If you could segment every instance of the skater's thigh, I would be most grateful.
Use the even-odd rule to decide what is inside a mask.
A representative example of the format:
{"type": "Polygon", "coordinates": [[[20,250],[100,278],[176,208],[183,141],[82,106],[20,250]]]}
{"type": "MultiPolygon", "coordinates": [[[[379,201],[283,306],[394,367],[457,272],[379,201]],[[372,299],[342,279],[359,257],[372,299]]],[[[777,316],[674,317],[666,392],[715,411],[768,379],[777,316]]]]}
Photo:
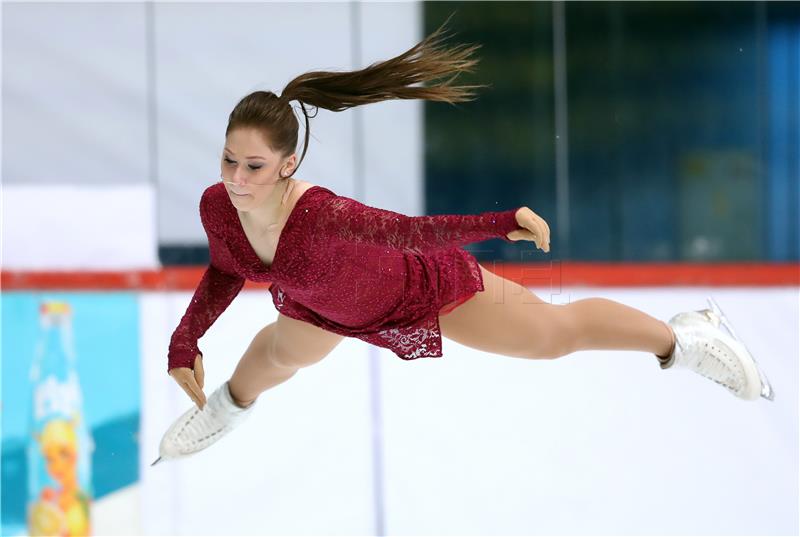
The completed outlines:
{"type": "Polygon", "coordinates": [[[513,357],[534,358],[554,358],[553,348],[558,347],[558,339],[569,333],[568,328],[569,320],[562,309],[541,299],[524,286],[495,274],[479,265],[484,280],[484,291],[478,292],[471,298],[448,313],[439,317],[442,336],[476,349],[513,357]]]}
{"type": "Polygon", "coordinates": [[[294,319],[278,313],[278,318],[275,324],[272,340],[272,347],[270,355],[273,362],[286,367],[305,367],[319,361],[331,352],[344,337],[340,335],[330,332],[306,322],[294,319]]]}

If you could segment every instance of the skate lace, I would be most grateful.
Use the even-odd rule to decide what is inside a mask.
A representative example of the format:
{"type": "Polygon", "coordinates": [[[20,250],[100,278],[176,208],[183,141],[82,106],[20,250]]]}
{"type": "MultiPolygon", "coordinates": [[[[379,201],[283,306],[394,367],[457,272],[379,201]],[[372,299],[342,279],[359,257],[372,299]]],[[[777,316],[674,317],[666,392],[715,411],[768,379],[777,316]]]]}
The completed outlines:
{"type": "Polygon", "coordinates": [[[742,388],[742,384],[743,372],[730,365],[720,356],[724,351],[709,341],[701,341],[691,345],[691,354],[693,358],[688,364],[690,368],[699,374],[709,379],[735,393],[739,393],[742,388]]]}
{"type": "Polygon", "coordinates": [[[235,414],[226,411],[215,397],[222,394],[214,394],[208,401],[207,405],[201,410],[195,407],[175,434],[178,446],[186,453],[194,452],[209,446],[230,430],[235,424],[246,418],[247,412],[235,414]]]}
{"type": "Polygon", "coordinates": [[[226,423],[218,417],[217,413],[211,408],[205,408],[202,410],[195,408],[182,425],[176,434],[178,443],[183,450],[191,451],[202,448],[211,443],[226,429],[226,423]]]}

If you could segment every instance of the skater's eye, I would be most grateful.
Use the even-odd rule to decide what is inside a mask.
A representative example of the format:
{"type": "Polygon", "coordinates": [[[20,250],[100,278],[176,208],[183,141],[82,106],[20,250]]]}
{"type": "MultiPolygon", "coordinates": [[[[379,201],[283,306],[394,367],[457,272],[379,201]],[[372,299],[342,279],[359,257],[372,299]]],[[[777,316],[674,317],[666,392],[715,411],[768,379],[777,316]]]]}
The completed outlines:
{"type": "MultiPolygon", "coordinates": [[[[255,166],[249,165],[248,167],[252,170],[258,170],[262,168],[262,166],[255,166]]],[[[231,160],[226,157],[225,156],[224,160],[226,163],[235,164],[236,162],[231,160]]]]}

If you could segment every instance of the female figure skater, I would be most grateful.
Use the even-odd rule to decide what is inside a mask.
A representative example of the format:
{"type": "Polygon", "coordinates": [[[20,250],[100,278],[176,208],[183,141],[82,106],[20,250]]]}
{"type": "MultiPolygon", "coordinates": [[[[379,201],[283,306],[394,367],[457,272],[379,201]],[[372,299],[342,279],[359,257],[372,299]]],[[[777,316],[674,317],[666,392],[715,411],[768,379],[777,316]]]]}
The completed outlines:
{"type": "Polygon", "coordinates": [[[584,349],[639,350],[655,354],[662,369],[682,366],[711,379],[742,399],[773,398],[771,386],[712,299],[709,309],[679,313],[666,323],[631,307],[603,298],[589,298],[563,305],[550,305],[522,286],[487,271],[461,246],[491,238],[531,241],[548,253],[551,233],[548,224],[528,207],[470,215],[409,216],[368,206],[306,181],[295,179],[298,123],[288,102],[298,100],[307,119],[303,159],[309,140],[307,104],[335,111],[384,100],[421,98],[452,103],[467,100],[469,86],[410,87],[416,83],[471,69],[477,61],[468,57],[478,47],[440,47],[443,26],[402,55],[351,73],[309,72],[291,80],[280,96],[260,90],[244,97],[230,114],[221,165],[222,181],[207,188],[200,199],[200,216],[209,241],[210,262],[169,344],[168,372],[196,404],[173,423],[161,440],[159,460],[189,456],[213,444],[249,416],[258,395],[324,358],[347,335],[391,350],[403,360],[442,356],[441,336],[487,352],[529,359],[557,358],[584,349]],[[203,393],[204,369],[198,340],[239,293],[246,279],[272,282],[270,292],[279,317],[256,334],[230,378],[206,399],[203,393]]]}

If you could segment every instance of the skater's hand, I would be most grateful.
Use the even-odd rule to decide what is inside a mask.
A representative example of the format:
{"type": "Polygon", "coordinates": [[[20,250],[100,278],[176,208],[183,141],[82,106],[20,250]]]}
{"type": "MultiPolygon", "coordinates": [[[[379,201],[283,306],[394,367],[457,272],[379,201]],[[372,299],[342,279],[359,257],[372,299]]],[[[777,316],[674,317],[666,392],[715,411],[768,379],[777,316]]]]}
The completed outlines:
{"type": "Polygon", "coordinates": [[[178,384],[189,396],[198,407],[202,410],[206,403],[206,398],[202,390],[204,383],[204,372],[202,362],[202,354],[196,355],[194,370],[187,367],[177,367],[170,370],[169,373],[178,384]]]}
{"type": "Polygon", "coordinates": [[[525,240],[534,241],[539,248],[546,252],[550,252],[550,231],[549,226],[546,221],[527,207],[520,207],[515,214],[517,224],[524,229],[519,229],[512,231],[507,234],[507,238],[514,241],[521,240],[525,240]]]}

